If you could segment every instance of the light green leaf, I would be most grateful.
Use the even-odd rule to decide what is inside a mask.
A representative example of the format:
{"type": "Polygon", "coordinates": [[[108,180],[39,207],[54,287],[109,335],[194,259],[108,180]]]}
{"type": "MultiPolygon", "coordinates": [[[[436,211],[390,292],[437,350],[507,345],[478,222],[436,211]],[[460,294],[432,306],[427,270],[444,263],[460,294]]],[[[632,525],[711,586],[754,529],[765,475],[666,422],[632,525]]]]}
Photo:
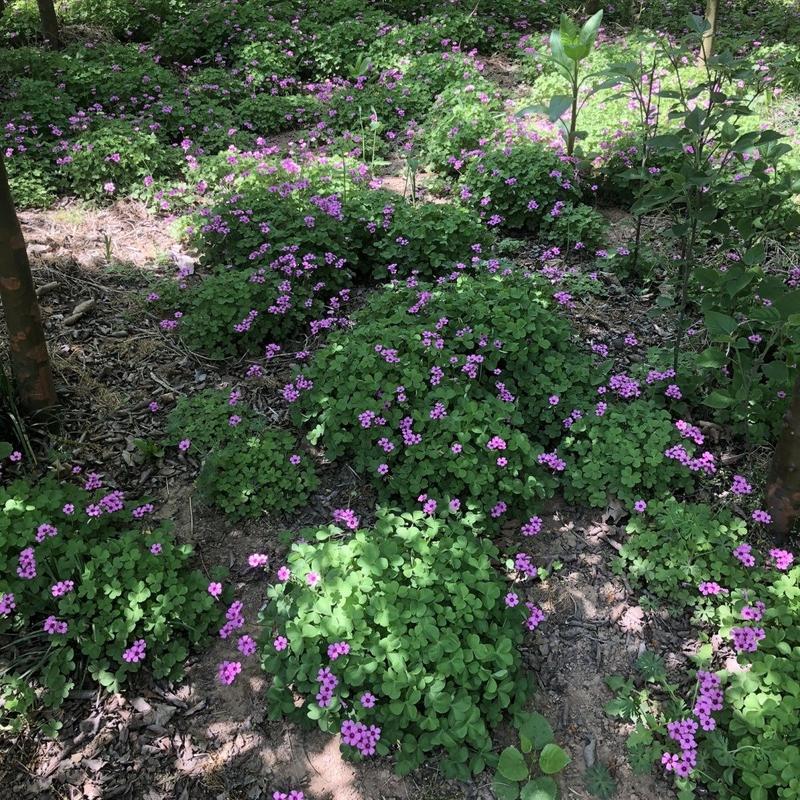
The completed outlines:
{"type": "Polygon", "coordinates": [[[559,746],[553,743],[548,743],[543,749],[540,755],[539,764],[542,771],[548,775],[554,774],[560,771],[569,763],[571,759],[567,752],[559,746]]]}
{"type": "Polygon", "coordinates": [[[513,781],[521,781],[527,779],[529,772],[528,767],[522,754],[517,748],[512,746],[504,749],[500,757],[498,764],[498,771],[503,777],[513,781]]]}
{"type": "Polygon", "coordinates": [[[541,777],[527,783],[523,788],[521,794],[521,800],[556,800],[558,796],[558,789],[557,785],[553,779],[549,777],[541,777]]]}

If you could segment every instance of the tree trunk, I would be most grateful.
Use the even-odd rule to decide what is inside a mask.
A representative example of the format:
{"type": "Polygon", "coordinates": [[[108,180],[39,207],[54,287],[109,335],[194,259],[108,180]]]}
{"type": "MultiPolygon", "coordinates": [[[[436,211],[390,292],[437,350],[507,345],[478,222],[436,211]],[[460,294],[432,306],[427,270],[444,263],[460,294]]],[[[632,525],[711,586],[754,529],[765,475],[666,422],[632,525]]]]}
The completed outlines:
{"type": "Polygon", "coordinates": [[[14,207],[2,154],[0,152],[0,293],[8,330],[11,367],[21,408],[24,412],[31,413],[53,408],[57,401],[48,352],[24,240],[14,207]]]}
{"type": "Polygon", "coordinates": [[[50,48],[59,50],[62,46],[59,30],[58,22],[54,6],[53,0],[37,0],[39,9],[43,33],[49,44],[50,48]]]}
{"type": "Polygon", "coordinates": [[[800,374],[795,381],[790,406],[784,418],[783,426],[777,443],[768,475],[766,488],[767,510],[772,518],[770,527],[776,543],[785,543],[800,511],[800,374]]]}
{"type": "Polygon", "coordinates": [[[719,0],[706,0],[706,8],[705,17],[710,27],[703,36],[702,42],[701,57],[702,61],[707,61],[713,56],[718,23],[718,6],[719,0]]]}

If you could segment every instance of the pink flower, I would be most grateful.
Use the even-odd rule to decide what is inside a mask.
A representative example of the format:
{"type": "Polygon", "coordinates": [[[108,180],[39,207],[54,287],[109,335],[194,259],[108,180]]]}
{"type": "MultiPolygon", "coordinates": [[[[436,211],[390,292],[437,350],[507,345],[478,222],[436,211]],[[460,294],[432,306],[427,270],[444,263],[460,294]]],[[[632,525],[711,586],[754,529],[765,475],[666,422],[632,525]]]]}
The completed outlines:
{"type": "Polygon", "coordinates": [[[224,685],[230,685],[235,681],[236,677],[241,671],[242,667],[240,662],[222,661],[218,666],[218,680],[224,685]]]}
{"type": "Polygon", "coordinates": [[[211,582],[207,588],[208,593],[214,598],[218,598],[222,593],[223,588],[221,583],[217,582],[211,582]]]}
{"type": "Polygon", "coordinates": [[[309,572],[306,576],[306,581],[309,586],[313,587],[320,581],[320,576],[315,572],[309,572]]]}
{"type": "Polygon", "coordinates": [[[273,644],[276,651],[280,652],[286,649],[288,645],[288,639],[280,634],[279,636],[275,638],[273,644]]]}
{"type": "Polygon", "coordinates": [[[288,567],[284,565],[279,568],[277,572],[277,576],[279,581],[284,582],[288,581],[291,576],[291,571],[288,567]]]}
{"type": "Polygon", "coordinates": [[[251,637],[247,635],[244,635],[238,638],[237,649],[246,656],[251,655],[256,652],[257,646],[255,640],[251,637]]]}

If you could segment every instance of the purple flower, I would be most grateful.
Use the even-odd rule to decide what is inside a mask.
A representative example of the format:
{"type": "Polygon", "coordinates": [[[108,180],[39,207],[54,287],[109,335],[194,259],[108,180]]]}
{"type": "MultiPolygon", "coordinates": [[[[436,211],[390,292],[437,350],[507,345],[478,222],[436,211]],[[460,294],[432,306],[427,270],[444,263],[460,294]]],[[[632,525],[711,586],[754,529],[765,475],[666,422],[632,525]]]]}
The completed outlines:
{"type": "Polygon", "coordinates": [[[4,593],[0,595],[0,616],[7,618],[16,607],[15,597],[13,593],[4,593]]]}
{"type": "Polygon", "coordinates": [[[769,551],[772,564],[777,569],[781,571],[788,570],[792,563],[793,563],[794,557],[791,552],[778,548],[774,548],[769,551]]]}
{"type": "Polygon", "coordinates": [[[647,504],[644,500],[640,499],[634,503],[634,510],[638,513],[642,513],[647,509],[647,504]]]}
{"type": "Polygon", "coordinates": [[[285,636],[279,635],[274,639],[273,645],[276,651],[280,652],[285,650],[288,646],[288,640],[285,636]]]}
{"type": "Polygon", "coordinates": [[[43,630],[47,633],[53,635],[57,634],[62,635],[67,634],[68,626],[65,621],[58,620],[54,615],[49,615],[43,624],[43,630]]]}
{"type": "Polygon", "coordinates": [[[240,662],[236,661],[222,661],[218,666],[218,678],[221,684],[226,685],[231,685],[235,680],[237,676],[242,670],[242,666],[240,662]]]}
{"type": "Polygon", "coordinates": [[[283,565],[278,569],[277,573],[277,577],[279,581],[284,582],[288,581],[291,576],[291,570],[287,566],[283,565]]]}
{"type": "Polygon", "coordinates": [[[374,707],[376,703],[376,699],[374,695],[369,692],[365,692],[360,699],[360,704],[365,708],[370,708],[374,707]]]}
{"type": "Polygon", "coordinates": [[[755,559],[752,553],[752,547],[747,543],[742,543],[733,550],[734,557],[747,567],[753,567],[755,564],[755,559]]]}
{"type": "Polygon", "coordinates": [[[244,635],[238,638],[237,647],[238,649],[243,655],[248,656],[256,652],[257,646],[255,640],[251,637],[247,635],[244,635]]]}
{"type": "Polygon", "coordinates": [[[222,594],[223,588],[221,583],[217,582],[210,582],[207,588],[208,593],[213,597],[218,598],[222,594]]]}
{"type": "Polygon", "coordinates": [[[133,642],[131,646],[123,652],[123,660],[129,663],[138,663],[145,659],[146,651],[146,642],[142,638],[133,642]]]}

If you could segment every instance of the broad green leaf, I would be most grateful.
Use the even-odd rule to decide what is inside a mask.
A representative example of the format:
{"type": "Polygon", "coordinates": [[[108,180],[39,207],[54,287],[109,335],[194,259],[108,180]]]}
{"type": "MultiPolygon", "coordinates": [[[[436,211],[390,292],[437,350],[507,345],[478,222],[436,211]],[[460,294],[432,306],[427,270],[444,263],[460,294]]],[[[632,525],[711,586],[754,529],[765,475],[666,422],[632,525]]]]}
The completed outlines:
{"type": "Polygon", "coordinates": [[[553,779],[549,777],[539,777],[527,783],[523,788],[521,794],[521,800],[557,800],[558,794],[558,789],[557,785],[553,779]]]}
{"type": "Polygon", "coordinates": [[[717,336],[721,335],[730,336],[737,329],[738,325],[734,318],[716,311],[708,311],[705,315],[705,325],[709,333],[713,336],[717,336]]]}
{"type": "Polygon", "coordinates": [[[501,754],[498,764],[498,771],[504,778],[514,781],[521,781],[527,779],[529,772],[528,767],[522,754],[517,748],[511,746],[505,748],[501,754]]]}
{"type": "Polygon", "coordinates": [[[699,355],[697,362],[697,366],[704,368],[720,368],[726,363],[727,359],[725,353],[721,350],[713,348],[708,348],[699,355]]]}
{"type": "Polygon", "coordinates": [[[593,45],[596,39],[603,17],[603,10],[601,9],[592,16],[583,26],[580,32],[580,39],[584,44],[593,45]]]}
{"type": "Polygon", "coordinates": [[[572,103],[572,97],[565,95],[554,95],[550,100],[550,102],[547,113],[550,121],[554,122],[563,116],[563,115],[570,107],[572,103]]]}
{"type": "Polygon", "coordinates": [[[757,244],[743,253],[742,258],[743,262],[748,266],[753,266],[762,262],[765,256],[765,248],[763,244],[757,244]]]}
{"type": "Polygon", "coordinates": [[[712,408],[719,409],[724,409],[734,405],[735,401],[730,395],[717,390],[712,392],[704,399],[703,404],[712,408]]]}
{"type": "Polygon", "coordinates": [[[540,755],[539,764],[542,771],[548,775],[555,774],[564,768],[571,760],[567,752],[559,746],[553,743],[548,743],[543,749],[540,755]]]}
{"type": "Polygon", "coordinates": [[[554,741],[554,736],[552,728],[546,718],[537,712],[533,712],[526,715],[519,727],[520,736],[524,736],[530,740],[536,750],[541,750],[545,745],[554,741]]]}
{"type": "Polygon", "coordinates": [[[492,788],[497,800],[518,800],[520,792],[520,783],[511,781],[505,778],[498,773],[493,777],[492,788]]]}

